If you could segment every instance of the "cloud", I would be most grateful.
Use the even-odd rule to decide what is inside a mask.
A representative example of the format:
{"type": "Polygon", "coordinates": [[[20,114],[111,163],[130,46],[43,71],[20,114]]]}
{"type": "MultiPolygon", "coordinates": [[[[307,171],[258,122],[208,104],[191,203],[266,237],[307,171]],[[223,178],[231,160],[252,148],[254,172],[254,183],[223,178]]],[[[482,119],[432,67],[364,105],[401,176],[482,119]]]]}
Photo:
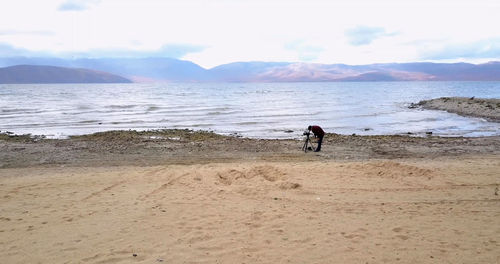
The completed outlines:
{"type": "Polygon", "coordinates": [[[159,50],[148,50],[140,51],[142,50],[119,49],[95,49],[87,51],[77,52],[68,52],[54,53],[39,51],[34,51],[22,48],[18,48],[6,43],[0,43],[0,57],[16,57],[20,56],[27,57],[50,57],[83,58],[135,58],[156,57],[181,58],[190,53],[202,52],[207,47],[188,44],[169,44],[163,45],[159,50]]]}
{"type": "Polygon", "coordinates": [[[492,38],[490,39],[482,40],[474,42],[459,44],[450,44],[442,46],[437,49],[427,49],[420,52],[420,58],[426,60],[442,60],[465,59],[500,59],[500,38],[492,38]]]}
{"type": "Polygon", "coordinates": [[[75,57],[92,57],[96,58],[103,57],[131,58],[158,57],[181,58],[190,53],[194,53],[203,51],[206,47],[202,46],[187,44],[167,44],[156,50],[143,50],[117,49],[93,49],[88,51],[82,52],[71,52],[65,55],[75,57]]]}
{"type": "Polygon", "coordinates": [[[61,11],[83,11],[89,9],[91,6],[96,5],[101,1],[99,0],[66,0],[66,1],[59,5],[58,10],[61,11]]]}
{"type": "Polygon", "coordinates": [[[0,36],[5,35],[33,35],[48,36],[56,34],[52,31],[40,30],[30,30],[26,31],[20,30],[0,30],[0,36]]]}
{"type": "Polygon", "coordinates": [[[358,26],[353,28],[347,29],[344,33],[348,40],[349,44],[356,46],[367,45],[379,38],[384,37],[397,35],[398,33],[393,32],[391,33],[387,32],[384,28],[380,27],[358,26]]]}
{"type": "Polygon", "coordinates": [[[52,55],[46,52],[36,51],[32,51],[22,48],[18,48],[6,43],[0,43],[0,57],[37,57],[48,56],[52,55]]]}
{"type": "Polygon", "coordinates": [[[284,49],[291,50],[297,52],[298,60],[301,61],[307,62],[308,61],[313,61],[317,59],[319,57],[320,53],[324,51],[322,47],[310,45],[305,43],[303,40],[298,40],[296,41],[289,42],[284,45],[284,49]]]}

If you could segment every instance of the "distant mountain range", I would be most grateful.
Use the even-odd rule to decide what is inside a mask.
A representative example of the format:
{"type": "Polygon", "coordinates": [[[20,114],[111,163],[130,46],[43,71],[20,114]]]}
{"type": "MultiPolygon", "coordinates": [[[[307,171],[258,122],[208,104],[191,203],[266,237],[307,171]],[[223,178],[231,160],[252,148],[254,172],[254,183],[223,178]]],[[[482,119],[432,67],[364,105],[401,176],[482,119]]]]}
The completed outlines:
{"type": "Polygon", "coordinates": [[[137,82],[162,81],[185,82],[196,82],[209,80],[207,74],[207,70],[191,62],[168,58],[137,58],[85,59],[71,59],[49,58],[34,58],[17,57],[13,58],[0,58],[0,67],[19,65],[47,65],[60,67],[89,69],[116,74],[137,82]]]}
{"type": "MultiPolygon", "coordinates": [[[[459,63],[430,63],[426,62],[406,63],[393,63],[360,65],[302,63],[280,62],[238,62],[221,65],[210,69],[205,69],[194,63],[187,61],[169,58],[114,58],[80,59],[39,58],[11,57],[13,58],[0,58],[0,67],[4,67],[16,65],[48,65],[69,68],[87,69],[119,75],[136,82],[154,82],[158,81],[177,82],[315,82],[338,81],[500,81],[500,62],[492,62],[481,64],[459,63]]],[[[47,74],[45,81],[50,81],[47,74]]]]}
{"type": "Polygon", "coordinates": [[[78,69],[50,66],[28,65],[18,65],[2,68],[0,68],[0,83],[16,84],[25,83],[130,83],[131,81],[120,76],[98,71],[85,69],[78,69]]]}

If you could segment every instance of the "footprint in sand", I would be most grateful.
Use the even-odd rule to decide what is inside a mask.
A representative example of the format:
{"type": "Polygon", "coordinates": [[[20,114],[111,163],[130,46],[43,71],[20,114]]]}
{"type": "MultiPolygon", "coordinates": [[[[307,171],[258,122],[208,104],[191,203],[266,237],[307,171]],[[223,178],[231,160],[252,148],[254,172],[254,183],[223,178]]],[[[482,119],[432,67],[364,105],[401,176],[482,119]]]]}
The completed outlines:
{"type": "Polygon", "coordinates": [[[231,185],[234,181],[239,179],[242,178],[246,178],[245,172],[244,174],[243,172],[236,170],[232,169],[230,170],[225,172],[217,173],[217,181],[225,185],[231,185]]]}
{"type": "MultiPolygon", "coordinates": [[[[271,182],[275,182],[279,180],[283,180],[286,176],[286,174],[280,170],[272,166],[257,166],[250,169],[244,170],[242,171],[233,169],[217,173],[216,176],[217,181],[225,185],[231,185],[238,181],[245,180],[249,180],[255,178],[261,178],[267,181],[271,182]]],[[[296,188],[299,186],[293,185],[285,186],[286,187],[296,188]]]]}
{"type": "Polygon", "coordinates": [[[398,233],[402,231],[403,229],[400,227],[395,227],[397,228],[393,228],[392,231],[398,233]]]}
{"type": "Polygon", "coordinates": [[[287,182],[285,182],[281,184],[280,183],[279,188],[283,190],[296,189],[301,187],[301,185],[297,183],[287,182]]]}

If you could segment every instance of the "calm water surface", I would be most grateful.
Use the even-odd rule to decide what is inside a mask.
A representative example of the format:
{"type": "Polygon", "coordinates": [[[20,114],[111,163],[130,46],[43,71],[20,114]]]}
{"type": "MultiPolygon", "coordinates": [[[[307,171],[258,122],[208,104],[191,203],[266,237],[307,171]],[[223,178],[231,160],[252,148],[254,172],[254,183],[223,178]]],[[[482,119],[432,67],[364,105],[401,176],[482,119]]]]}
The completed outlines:
{"type": "Polygon", "coordinates": [[[443,96],[456,96],[492,98],[500,98],[500,82],[359,82],[337,83],[225,83],[203,84],[84,84],[0,85],[0,130],[21,134],[28,133],[60,138],[72,135],[119,129],[134,129],[138,130],[172,128],[186,128],[198,130],[210,130],[224,134],[237,133],[246,137],[269,138],[298,138],[309,124],[318,124],[328,132],[347,134],[404,134],[408,132],[423,134],[428,131],[444,136],[467,136],[500,135],[500,124],[486,121],[480,118],[467,118],[441,111],[420,110],[406,108],[410,103],[443,96]]]}

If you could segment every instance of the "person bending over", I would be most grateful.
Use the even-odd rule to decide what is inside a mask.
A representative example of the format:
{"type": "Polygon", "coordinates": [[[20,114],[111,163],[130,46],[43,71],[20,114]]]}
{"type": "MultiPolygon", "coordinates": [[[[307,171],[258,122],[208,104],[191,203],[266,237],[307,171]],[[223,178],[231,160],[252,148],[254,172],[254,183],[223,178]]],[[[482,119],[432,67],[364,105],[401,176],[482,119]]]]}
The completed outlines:
{"type": "Polygon", "coordinates": [[[316,125],[312,125],[314,126],[308,126],[308,131],[312,131],[315,137],[318,138],[318,145],[315,151],[316,152],[322,151],[321,150],[321,146],[325,133],[321,127],[316,125]]]}

